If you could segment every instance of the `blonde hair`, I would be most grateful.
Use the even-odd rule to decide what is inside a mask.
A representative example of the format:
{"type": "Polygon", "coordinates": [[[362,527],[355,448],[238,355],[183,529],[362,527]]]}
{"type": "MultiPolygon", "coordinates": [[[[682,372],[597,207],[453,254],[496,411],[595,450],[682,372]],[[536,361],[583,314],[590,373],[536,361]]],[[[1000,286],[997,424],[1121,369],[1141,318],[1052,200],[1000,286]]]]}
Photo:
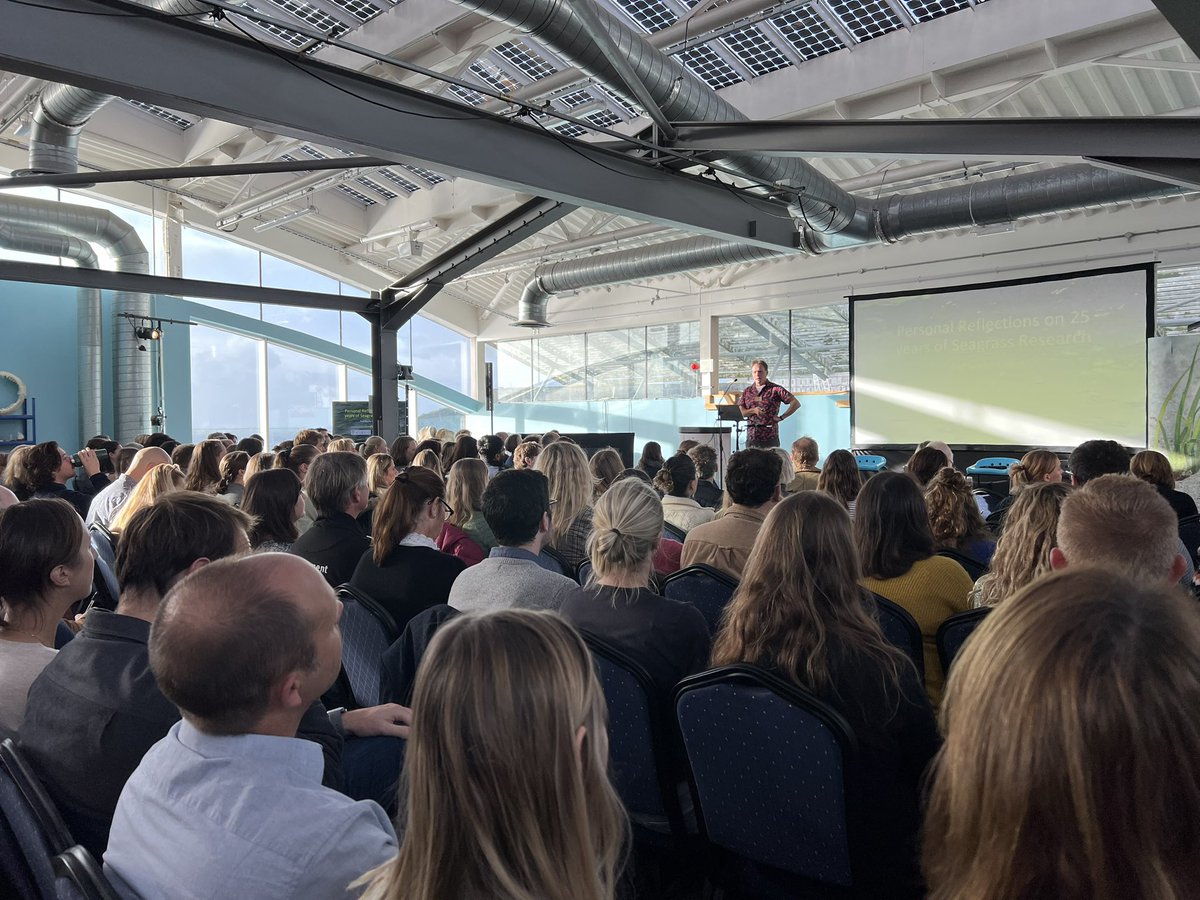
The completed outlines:
{"type": "Polygon", "coordinates": [[[571,626],[555,614],[509,609],[488,614],[465,614],[443,625],[429,645],[417,674],[413,702],[414,715],[400,794],[403,841],[395,858],[358,881],[369,884],[366,900],[613,900],[628,828],[624,811],[607,775],[606,703],[585,644],[571,626]],[[586,729],[581,749],[576,750],[579,727],[586,729]]]}
{"type": "Polygon", "coordinates": [[[614,448],[606,447],[594,453],[590,461],[589,468],[596,483],[595,488],[595,496],[599,497],[618,480],[625,468],[624,463],[619,453],[614,448]]]}
{"type": "Polygon", "coordinates": [[[248,481],[250,477],[259,472],[273,469],[276,456],[275,452],[263,451],[251,456],[248,462],[246,470],[245,480],[248,481]]]}
{"type": "Polygon", "coordinates": [[[128,498],[115,515],[109,526],[109,530],[115,533],[123,531],[137,512],[152,505],[158,498],[168,493],[184,489],[186,479],[181,469],[176,464],[161,464],[154,467],[140,479],[128,498]]]}
{"type": "Polygon", "coordinates": [[[454,511],[450,519],[451,523],[464,528],[478,512],[481,506],[483,493],[487,485],[488,475],[487,464],[482,460],[477,458],[471,459],[466,458],[456,461],[450,468],[446,483],[447,501],[454,511]]]}
{"type": "Polygon", "coordinates": [[[1050,550],[1057,546],[1057,531],[1062,505],[1071,490],[1069,485],[1062,483],[1033,484],[1018,494],[1007,512],[1004,531],[998,541],[988,577],[981,582],[979,600],[980,606],[994,606],[1034,580],[1050,571],[1050,550]]]}
{"type": "Polygon", "coordinates": [[[395,465],[392,457],[386,453],[374,453],[367,458],[368,483],[369,494],[380,496],[386,489],[388,485],[384,484],[387,473],[395,465]]]}
{"type": "Polygon", "coordinates": [[[1153,485],[1171,489],[1175,489],[1175,477],[1170,461],[1164,454],[1153,450],[1143,450],[1133,456],[1130,463],[1130,472],[1135,476],[1153,485]]]}
{"type": "Polygon", "coordinates": [[[349,438],[338,438],[331,441],[328,445],[327,452],[347,452],[358,453],[357,449],[353,440],[349,438]]]}
{"type": "Polygon", "coordinates": [[[442,472],[441,460],[439,454],[430,449],[426,449],[417,454],[414,458],[410,467],[418,467],[428,469],[441,476],[442,472]]]}
{"type": "Polygon", "coordinates": [[[1117,568],[1136,578],[1162,582],[1168,577],[1178,551],[1178,517],[1154,487],[1129,475],[1105,475],[1088,481],[1069,495],[1063,503],[1057,534],[1058,544],[1070,564],[1100,563],[1117,568]]]}
{"type": "Polygon", "coordinates": [[[925,489],[925,499],[933,537],[939,546],[954,549],[961,548],[971,541],[985,538],[987,533],[985,524],[965,476],[956,469],[947,466],[939,470],[929,481],[925,489]]]}
{"type": "Polygon", "coordinates": [[[578,445],[564,441],[557,441],[542,449],[538,455],[534,468],[544,473],[549,481],[550,496],[555,505],[552,509],[552,531],[550,544],[555,547],[562,543],[575,520],[592,503],[594,483],[589,469],[587,457],[578,445]]]}
{"type": "Polygon", "coordinates": [[[1200,873],[1200,774],[1195,763],[1200,754],[1200,621],[1185,592],[1131,580],[1110,570],[1083,566],[1052,574],[1005,601],[980,625],[955,662],[940,718],[946,741],[935,762],[924,834],[923,864],[932,900],[1184,900],[1195,896],[1200,873]]]}
{"type": "Polygon", "coordinates": [[[1027,452],[1021,459],[1019,463],[1012,464],[1009,468],[1010,492],[1015,493],[1027,485],[1044,482],[1046,477],[1061,467],[1061,463],[1057,455],[1048,450],[1040,449],[1035,449],[1027,452]]]}
{"type": "Polygon", "coordinates": [[[637,478],[620,479],[595,504],[592,533],[588,541],[588,552],[597,580],[632,574],[653,555],[663,529],[663,509],[658,495],[649,485],[637,478]]]}

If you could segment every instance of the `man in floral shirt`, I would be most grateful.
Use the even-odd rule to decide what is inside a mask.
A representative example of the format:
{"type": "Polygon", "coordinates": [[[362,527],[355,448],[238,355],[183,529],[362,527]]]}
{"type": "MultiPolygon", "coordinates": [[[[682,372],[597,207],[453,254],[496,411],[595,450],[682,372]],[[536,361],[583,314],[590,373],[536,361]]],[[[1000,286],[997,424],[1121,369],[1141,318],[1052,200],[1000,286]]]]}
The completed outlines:
{"type": "Polygon", "coordinates": [[[767,379],[768,367],[764,360],[754,360],[752,366],[753,384],[743,392],[739,402],[748,423],[748,447],[780,447],[778,423],[796,412],[800,404],[790,392],[781,386],[767,379]],[[786,412],[779,416],[779,409],[782,404],[788,404],[786,412]]]}

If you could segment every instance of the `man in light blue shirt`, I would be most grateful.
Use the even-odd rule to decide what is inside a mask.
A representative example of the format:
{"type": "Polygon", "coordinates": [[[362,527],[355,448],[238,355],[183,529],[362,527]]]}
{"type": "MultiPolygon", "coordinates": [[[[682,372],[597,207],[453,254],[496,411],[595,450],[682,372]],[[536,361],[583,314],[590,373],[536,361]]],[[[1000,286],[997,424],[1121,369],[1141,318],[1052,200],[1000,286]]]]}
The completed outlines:
{"type": "Polygon", "coordinates": [[[317,900],[344,897],[351,882],[395,856],[396,836],[382,809],[372,801],[355,801],[321,785],[323,758],[319,746],[294,737],[303,712],[332,684],[341,667],[340,602],[313,565],[289,554],[261,554],[212,562],[177,584],[164,601],[150,633],[150,665],[161,691],[181,710],[184,719],[148,752],[121,793],[103,863],[121,893],[142,898],[295,898],[317,900]]]}
{"type": "Polygon", "coordinates": [[[95,524],[107,528],[122,506],[127,502],[138,482],[156,466],[170,464],[171,460],[169,455],[159,447],[146,447],[136,453],[127,472],[117,476],[115,480],[97,494],[92,500],[85,523],[89,527],[95,524]]]}

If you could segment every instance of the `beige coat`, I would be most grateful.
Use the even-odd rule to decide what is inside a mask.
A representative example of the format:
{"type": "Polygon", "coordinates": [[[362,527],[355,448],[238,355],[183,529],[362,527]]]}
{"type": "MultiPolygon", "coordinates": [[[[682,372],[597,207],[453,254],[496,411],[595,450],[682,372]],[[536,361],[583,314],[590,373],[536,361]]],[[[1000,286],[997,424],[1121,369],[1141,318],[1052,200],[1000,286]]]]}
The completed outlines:
{"type": "Polygon", "coordinates": [[[665,521],[680,530],[686,533],[696,526],[712,521],[715,514],[714,510],[700,506],[694,499],[687,497],[676,497],[668,495],[662,498],[663,513],[665,521]]]}

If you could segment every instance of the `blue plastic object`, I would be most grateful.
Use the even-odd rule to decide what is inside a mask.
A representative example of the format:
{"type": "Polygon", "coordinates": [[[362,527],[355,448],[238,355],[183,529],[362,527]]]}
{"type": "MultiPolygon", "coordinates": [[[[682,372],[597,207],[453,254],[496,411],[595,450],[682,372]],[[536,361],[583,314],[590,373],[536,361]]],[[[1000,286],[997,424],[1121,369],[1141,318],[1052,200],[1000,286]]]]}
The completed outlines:
{"type": "Polygon", "coordinates": [[[887,466],[887,461],[885,457],[878,455],[855,455],[855,459],[857,466],[860,471],[875,472],[880,472],[885,470],[887,466]]]}

